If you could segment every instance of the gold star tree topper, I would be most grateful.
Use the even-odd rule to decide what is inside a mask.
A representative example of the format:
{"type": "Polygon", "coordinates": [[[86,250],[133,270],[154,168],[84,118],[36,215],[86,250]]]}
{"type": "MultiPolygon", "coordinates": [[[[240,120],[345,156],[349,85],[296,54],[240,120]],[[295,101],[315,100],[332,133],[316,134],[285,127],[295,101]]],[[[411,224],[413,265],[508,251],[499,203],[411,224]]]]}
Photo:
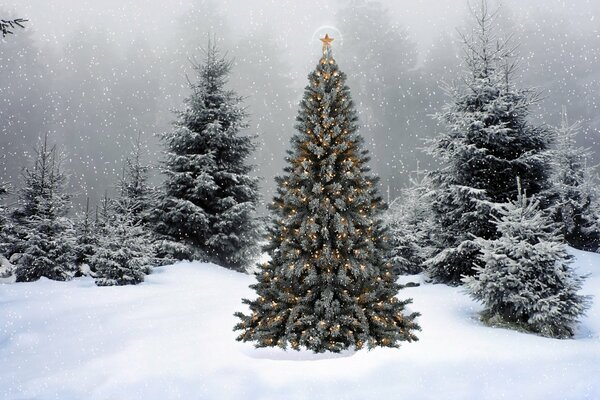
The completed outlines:
{"type": "Polygon", "coordinates": [[[325,52],[327,49],[331,47],[331,42],[335,40],[334,39],[329,37],[327,33],[326,33],[325,37],[320,39],[323,43],[323,51],[325,52]]]}

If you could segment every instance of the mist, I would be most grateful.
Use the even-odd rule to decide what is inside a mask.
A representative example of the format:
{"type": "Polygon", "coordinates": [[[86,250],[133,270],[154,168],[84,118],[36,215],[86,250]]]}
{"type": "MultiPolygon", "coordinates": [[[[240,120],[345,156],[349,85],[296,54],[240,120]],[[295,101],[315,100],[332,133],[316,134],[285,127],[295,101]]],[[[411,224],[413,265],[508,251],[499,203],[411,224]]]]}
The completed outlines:
{"type": "MultiPolygon", "coordinates": [[[[459,32],[468,33],[471,25],[469,2],[460,0],[366,1],[211,1],[193,0],[164,2],[133,0],[78,1],[72,0],[8,0],[0,8],[1,16],[28,18],[26,28],[1,41],[0,50],[0,179],[18,187],[20,170],[28,165],[33,146],[45,133],[64,150],[76,202],[82,204],[87,196],[96,202],[105,192],[112,193],[132,140],[141,132],[148,145],[147,160],[152,164],[155,181],[160,182],[161,147],[156,134],[168,130],[189,91],[187,79],[194,80],[192,61],[202,59],[202,49],[211,37],[235,62],[229,85],[245,98],[250,120],[249,134],[257,134],[260,146],[253,159],[266,202],[274,190],[273,177],[281,172],[307,75],[318,61],[321,47],[318,38],[326,32],[335,38],[332,48],[342,70],[346,72],[371,157],[371,168],[381,179],[382,191],[395,198],[413,170],[430,168],[432,162],[421,150],[423,140],[436,134],[438,127],[431,115],[439,111],[447,99],[440,87],[460,78],[461,49],[459,32]]],[[[542,100],[533,113],[536,122],[558,125],[564,107],[572,121],[580,120],[584,128],[579,144],[594,148],[598,143],[600,87],[600,3],[588,0],[506,1],[500,3],[500,31],[518,43],[519,84],[541,90],[542,100]]]]}

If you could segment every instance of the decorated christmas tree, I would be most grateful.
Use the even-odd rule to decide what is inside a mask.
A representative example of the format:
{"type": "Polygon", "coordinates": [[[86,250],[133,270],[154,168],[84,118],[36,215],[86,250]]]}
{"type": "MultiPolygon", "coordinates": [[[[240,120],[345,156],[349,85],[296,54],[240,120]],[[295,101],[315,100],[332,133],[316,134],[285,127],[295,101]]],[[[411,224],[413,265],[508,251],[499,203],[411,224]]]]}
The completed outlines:
{"type": "Polygon", "coordinates": [[[419,327],[414,320],[418,313],[405,314],[405,306],[412,300],[399,300],[396,296],[401,286],[396,283],[391,264],[385,262],[387,235],[380,216],[386,207],[376,190],[377,179],[369,175],[367,151],[363,149],[363,139],[358,133],[357,118],[348,88],[345,84],[346,76],[339,70],[331,49],[332,38],[327,35],[323,39],[323,54],[315,71],[311,73],[300,107],[296,128],[298,133],[293,136],[284,176],[277,178],[278,190],[271,209],[275,215],[266,249],[272,260],[260,266],[256,283],[250,287],[257,291],[258,299],[243,301],[250,307],[251,314],[236,313],[241,320],[234,329],[243,331],[237,340],[255,342],[257,347],[276,346],[298,350],[304,348],[317,352],[338,352],[347,348],[399,347],[399,342],[418,340],[414,333],[419,327]]]}

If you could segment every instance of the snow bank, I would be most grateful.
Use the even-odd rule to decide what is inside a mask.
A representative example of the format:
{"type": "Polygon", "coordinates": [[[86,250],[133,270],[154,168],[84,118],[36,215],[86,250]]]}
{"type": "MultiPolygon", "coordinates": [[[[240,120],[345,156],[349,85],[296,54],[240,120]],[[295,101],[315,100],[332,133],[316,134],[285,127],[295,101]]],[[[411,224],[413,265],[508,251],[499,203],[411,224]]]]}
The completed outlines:
{"type": "MultiPolygon", "coordinates": [[[[457,288],[427,284],[403,290],[401,297],[414,297],[413,309],[422,313],[420,341],[399,348],[325,355],[272,349],[258,349],[235,341],[233,312],[243,309],[239,299],[253,295],[248,287],[253,278],[209,264],[185,263],[159,268],[142,285],[125,287],[96,287],[91,279],[84,278],[69,282],[55,282],[44,279],[35,283],[0,284],[0,399],[219,399],[264,399],[268,400],[321,399],[600,399],[600,255],[575,251],[578,272],[590,275],[583,292],[597,296],[573,340],[556,340],[482,325],[476,317],[480,307],[457,288]]],[[[402,280],[420,280],[419,275],[402,280]]]]}

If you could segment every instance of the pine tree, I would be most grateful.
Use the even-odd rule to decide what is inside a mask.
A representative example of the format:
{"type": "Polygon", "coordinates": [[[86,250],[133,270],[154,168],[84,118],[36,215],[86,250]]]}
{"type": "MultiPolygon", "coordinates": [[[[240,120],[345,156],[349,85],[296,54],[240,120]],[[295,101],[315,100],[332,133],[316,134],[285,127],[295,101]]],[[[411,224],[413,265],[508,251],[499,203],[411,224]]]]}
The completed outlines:
{"type": "Polygon", "coordinates": [[[498,205],[499,217],[494,222],[500,235],[496,240],[477,239],[481,252],[475,276],[464,278],[465,286],[472,297],[484,304],[483,319],[492,324],[510,324],[545,336],[562,338],[571,336],[576,322],[589,306],[589,298],[576,294],[581,288],[583,278],[575,275],[570,265],[572,257],[567,253],[557,226],[540,207],[540,202],[533,197],[528,199],[518,183],[518,196],[516,201],[498,205]]]}
{"type": "Polygon", "coordinates": [[[418,340],[413,332],[418,326],[414,321],[417,314],[404,315],[404,308],[411,300],[397,300],[396,295],[401,287],[396,282],[389,263],[384,262],[387,237],[381,218],[385,206],[376,189],[377,180],[369,175],[367,151],[363,149],[363,138],[358,134],[357,118],[348,88],[345,84],[346,76],[338,68],[331,51],[331,39],[327,35],[323,40],[323,55],[315,71],[309,75],[310,84],[306,87],[296,125],[297,132],[292,138],[292,146],[284,176],[277,178],[278,190],[271,208],[275,215],[270,234],[270,243],[266,248],[272,260],[261,266],[257,276],[258,282],[251,286],[259,296],[256,300],[243,300],[250,306],[251,314],[236,313],[242,321],[233,328],[242,331],[238,340],[255,342],[257,347],[276,346],[299,350],[302,346],[315,352],[337,352],[350,347],[398,347],[400,341],[418,340]]]}
{"type": "Polygon", "coordinates": [[[70,196],[64,192],[67,177],[61,169],[62,157],[55,146],[48,146],[47,135],[35,151],[34,165],[23,172],[24,182],[20,191],[18,205],[12,214],[13,228],[10,253],[10,260],[15,266],[16,280],[20,282],[37,280],[42,277],[57,280],[66,280],[72,277],[74,270],[74,241],[73,222],[66,216],[70,206],[70,196]]]}
{"type": "Polygon", "coordinates": [[[3,202],[4,199],[8,192],[7,186],[2,182],[0,182],[0,234],[2,233],[4,226],[6,222],[6,208],[3,202]]]}
{"type": "Polygon", "coordinates": [[[420,176],[417,171],[417,176],[411,178],[410,185],[403,190],[400,196],[391,203],[386,215],[386,223],[390,232],[390,258],[396,274],[415,274],[423,272],[423,262],[431,256],[434,249],[429,236],[430,232],[434,229],[430,211],[431,194],[430,189],[430,183],[427,175],[420,176]]]}
{"type": "Polygon", "coordinates": [[[580,123],[569,124],[565,110],[563,112],[563,118],[561,126],[557,131],[556,147],[553,151],[552,164],[551,187],[548,192],[552,203],[550,209],[553,218],[561,227],[561,232],[567,243],[576,248],[595,252],[600,246],[600,216],[598,212],[598,204],[600,197],[597,187],[598,183],[595,169],[587,164],[594,157],[590,149],[576,146],[576,138],[581,129],[580,123]]]}
{"type": "Polygon", "coordinates": [[[12,19],[8,20],[0,19],[0,31],[2,35],[3,38],[10,34],[13,34],[13,30],[18,27],[20,28],[24,28],[24,22],[27,22],[27,19],[17,18],[16,19],[12,19]]]}
{"type": "Polygon", "coordinates": [[[463,37],[466,56],[465,60],[466,70],[463,77],[464,85],[449,88],[450,101],[437,117],[446,130],[430,141],[427,150],[442,166],[431,174],[434,190],[432,207],[436,228],[432,234],[437,250],[425,263],[428,273],[435,281],[459,285],[462,276],[474,274],[473,263],[478,258],[479,249],[474,237],[493,239],[497,234],[491,216],[494,212],[493,204],[515,199],[517,195],[514,186],[514,179],[520,175],[524,189],[534,196],[547,188],[549,167],[547,150],[552,138],[551,132],[543,126],[535,126],[528,122],[531,107],[536,103],[538,95],[530,90],[517,88],[513,85],[515,65],[510,63],[514,48],[507,42],[499,40],[494,30],[495,14],[490,12],[483,0],[481,11],[476,15],[477,27],[473,37],[463,37]]]}
{"type": "Polygon", "coordinates": [[[8,189],[7,185],[0,181],[0,257],[5,256],[8,245],[7,219],[7,208],[4,203],[4,199],[8,193],[8,189]]]}
{"type": "Polygon", "coordinates": [[[209,43],[204,64],[195,66],[199,79],[197,83],[191,84],[192,94],[185,102],[187,107],[181,112],[173,130],[161,136],[167,149],[164,173],[166,177],[163,196],[158,202],[154,218],[158,239],[164,239],[163,254],[181,259],[191,258],[208,260],[229,268],[241,270],[249,264],[258,252],[257,244],[260,233],[259,224],[253,215],[259,198],[257,179],[249,175],[251,168],[246,161],[255,148],[253,137],[239,134],[247,126],[246,117],[241,98],[225,87],[232,63],[221,55],[215,45],[209,43]]]}
{"type": "Polygon", "coordinates": [[[136,221],[137,203],[128,198],[122,198],[115,200],[110,200],[105,197],[105,204],[103,208],[103,219],[98,228],[97,245],[89,261],[97,285],[104,286],[137,284],[143,282],[145,275],[149,273],[152,260],[152,250],[149,235],[142,227],[139,221],[136,221]]]}
{"type": "Polygon", "coordinates": [[[130,156],[126,159],[122,176],[117,185],[119,198],[110,200],[106,191],[100,206],[99,214],[96,220],[92,254],[89,258],[90,267],[96,279],[96,284],[102,286],[137,284],[143,282],[144,276],[150,272],[150,265],[154,263],[154,249],[145,220],[150,207],[150,194],[151,190],[147,183],[148,177],[148,167],[142,161],[142,151],[141,134],[138,135],[130,156]]]}
{"type": "Polygon", "coordinates": [[[146,144],[142,141],[141,130],[137,136],[131,147],[131,151],[128,157],[126,157],[122,176],[118,184],[118,188],[121,198],[126,198],[133,208],[130,210],[136,224],[141,224],[146,221],[148,213],[151,207],[151,197],[153,190],[148,184],[150,166],[144,162],[146,144]]]}
{"type": "Polygon", "coordinates": [[[89,200],[89,196],[86,200],[86,208],[84,213],[78,217],[75,227],[76,235],[75,262],[79,269],[81,274],[88,272],[81,269],[86,263],[89,267],[89,261],[97,245],[97,237],[95,229],[95,224],[90,215],[89,200]]]}

